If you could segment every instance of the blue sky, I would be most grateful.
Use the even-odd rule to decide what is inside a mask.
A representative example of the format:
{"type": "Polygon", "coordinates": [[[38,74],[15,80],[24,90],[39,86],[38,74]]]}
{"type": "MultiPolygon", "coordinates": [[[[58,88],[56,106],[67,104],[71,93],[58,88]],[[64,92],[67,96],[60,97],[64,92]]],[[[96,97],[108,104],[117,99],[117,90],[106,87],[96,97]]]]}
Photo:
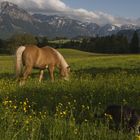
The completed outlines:
{"type": "MultiPolygon", "coordinates": [[[[64,16],[81,21],[86,22],[91,22],[96,23],[101,25],[108,24],[114,24],[119,26],[123,24],[132,24],[139,25],[140,27],[140,0],[5,0],[11,2],[16,4],[20,7],[23,8],[32,13],[40,13],[48,15],[57,15],[64,16]]],[[[5,1],[1,0],[0,1],[0,2],[5,1]]]]}
{"type": "Polygon", "coordinates": [[[76,8],[82,8],[92,11],[100,11],[105,12],[109,14],[111,14],[115,16],[119,16],[129,18],[139,18],[140,16],[140,0],[64,0],[62,1],[71,7],[76,8]]]}

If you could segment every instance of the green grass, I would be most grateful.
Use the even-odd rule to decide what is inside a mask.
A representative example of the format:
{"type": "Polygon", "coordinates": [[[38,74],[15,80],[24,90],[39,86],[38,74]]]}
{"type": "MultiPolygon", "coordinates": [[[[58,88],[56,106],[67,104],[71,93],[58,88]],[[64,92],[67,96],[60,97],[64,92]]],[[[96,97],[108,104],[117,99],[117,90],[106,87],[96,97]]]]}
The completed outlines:
{"type": "Polygon", "coordinates": [[[126,133],[121,130],[117,131],[109,129],[108,124],[99,119],[95,118],[95,114],[101,114],[108,104],[119,104],[121,105],[126,104],[139,109],[140,107],[140,98],[139,94],[140,88],[140,55],[113,55],[95,54],[69,49],[60,49],[59,51],[64,55],[72,70],[71,75],[71,80],[67,82],[59,80],[58,72],[54,73],[56,78],[55,83],[51,83],[47,71],[42,83],[38,83],[38,74],[35,70],[24,86],[20,88],[14,78],[14,56],[0,56],[0,106],[0,139],[5,140],[23,140],[27,139],[36,140],[86,140],[134,140],[136,136],[132,133],[126,133]]]}

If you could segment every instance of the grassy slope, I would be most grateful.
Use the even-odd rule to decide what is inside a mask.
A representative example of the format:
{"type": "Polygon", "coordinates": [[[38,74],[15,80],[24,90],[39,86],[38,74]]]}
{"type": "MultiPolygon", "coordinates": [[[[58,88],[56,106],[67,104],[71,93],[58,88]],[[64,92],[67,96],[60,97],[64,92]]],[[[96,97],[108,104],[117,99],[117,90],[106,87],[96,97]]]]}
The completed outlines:
{"type": "Polygon", "coordinates": [[[99,71],[101,70],[105,70],[105,72],[108,68],[110,70],[120,69],[128,71],[135,70],[139,71],[140,67],[140,61],[139,63],[140,57],[140,55],[114,55],[100,54],[96,54],[92,53],[84,52],[79,51],[70,49],[69,50],[65,49],[60,50],[60,51],[65,57],[70,64],[72,68],[72,69],[77,70],[86,69],[84,70],[92,69],[94,70],[99,69],[99,71]]]}
{"type": "MultiPolygon", "coordinates": [[[[71,49],[59,49],[59,50],[70,64],[71,65],[72,65],[74,69],[81,69],[81,67],[86,69],[87,68],[91,67],[100,68],[114,68],[131,69],[138,69],[140,68],[140,64],[139,59],[140,59],[140,55],[113,55],[97,54],[85,52],[80,51],[71,49]]],[[[0,56],[0,63],[1,67],[5,68],[7,70],[9,69],[11,72],[10,68],[12,67],[13,69],[14,61],[14,57],[12,56],[0,56]]]]}

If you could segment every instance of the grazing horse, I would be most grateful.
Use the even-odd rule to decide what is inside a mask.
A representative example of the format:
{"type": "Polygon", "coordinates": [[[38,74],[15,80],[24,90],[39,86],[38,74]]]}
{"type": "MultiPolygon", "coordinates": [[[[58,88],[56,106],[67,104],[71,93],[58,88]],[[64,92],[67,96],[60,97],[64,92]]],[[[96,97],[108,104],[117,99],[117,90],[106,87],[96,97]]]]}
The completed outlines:
{"type": "Polygon", "coordinates": [[[69,66],[62,55],[55,49],[47,46],[40,48],[34,45],[28,45],[24,46],[21,46],[17,49],[16,54],[16,75],[19,80],[20,75],[21,77],[22,75],[22,79],[20,81],[20,85],[23,85],[29,74],[31,73],[33,67],[34,68],[40,69],[39,83],[42,79],[43,77],[44,71],[47,67],[48,68],[52,83],[54,81],[54,77],[53,73],[55,68],[55,66],[59,68],[61,77],[66,80],[70,79],[69,78],[69,74],[70,68],[69,66]],[[22,73],[22,70],[22,66],[24,66],[24,69],[22,73]]]}

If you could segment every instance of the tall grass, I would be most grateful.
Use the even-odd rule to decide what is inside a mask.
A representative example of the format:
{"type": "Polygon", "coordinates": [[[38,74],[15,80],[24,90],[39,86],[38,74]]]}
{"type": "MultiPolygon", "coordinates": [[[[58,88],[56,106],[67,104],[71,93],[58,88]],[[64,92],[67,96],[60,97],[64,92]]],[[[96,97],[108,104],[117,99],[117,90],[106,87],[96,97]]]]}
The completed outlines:
{"type": "Polygon", "coordinates": [[[108,122],[104,122],[103,119],[95,118],[95,114],[102,114],[107,105],[114,104],[118,104],[122,105],[126,104],[139,109],[140,107],[140,95],[139,97],[140,86],[139,63],[140,55],[95,55],[78,51],[70,50],[60,50],[61,52],[66,58],[72,69],[71,76],[71,80],[67,82],[65,81],[59,80],[58,72],[55,73],[56,80],[51,84],[47,71],[43,83],[38,83],[37,75],[37,71],[33,71],[33,75],[28,79],[25,86],[21,87],[18,86],[14,78],[13,63],[13,56],[0,56],[0,63],[1,67],[0,72],[0,121],[0,139],[5,140],[26,140],[24,139],[39,140],[77,140],[131,140],[135,139],[135,135],[133,133],[123,132],[123,130],[116,131],[109,129],[108,122]]]}

